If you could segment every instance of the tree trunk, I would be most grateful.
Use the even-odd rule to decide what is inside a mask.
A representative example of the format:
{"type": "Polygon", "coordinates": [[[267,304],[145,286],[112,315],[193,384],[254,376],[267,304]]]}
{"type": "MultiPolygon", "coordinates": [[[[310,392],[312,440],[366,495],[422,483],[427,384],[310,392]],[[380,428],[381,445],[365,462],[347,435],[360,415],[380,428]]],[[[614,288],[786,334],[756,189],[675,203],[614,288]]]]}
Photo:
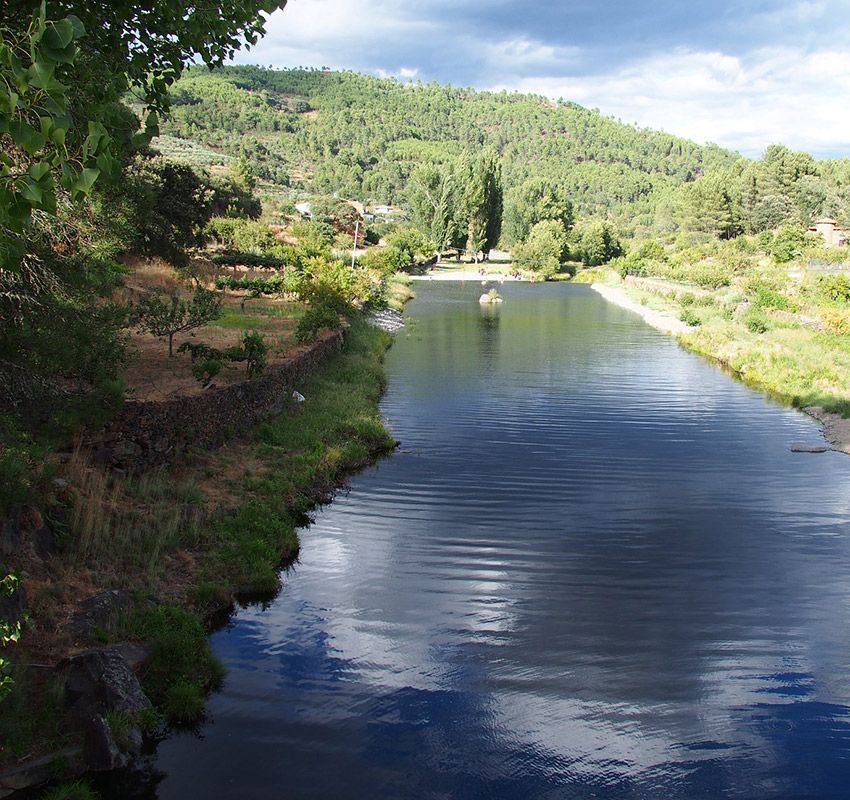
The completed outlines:
{"type": "Polygon", "coordinates": [[[173,333],[169,333],[169,340],[168,338],[169,346],[169,357],[173,357],[173,333]]]}

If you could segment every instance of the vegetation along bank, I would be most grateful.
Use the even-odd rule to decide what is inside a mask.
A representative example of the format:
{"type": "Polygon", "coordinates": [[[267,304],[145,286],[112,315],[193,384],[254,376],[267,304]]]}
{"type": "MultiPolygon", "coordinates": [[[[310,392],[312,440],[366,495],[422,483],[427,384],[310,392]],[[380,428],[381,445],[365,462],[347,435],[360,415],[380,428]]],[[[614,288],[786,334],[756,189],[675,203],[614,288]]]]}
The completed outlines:
{"type": "Polygon", "coordinates": [[[206,644],[204,622],[239,596],[275,591],[279,567],[297,553],[296,529],[313,502],[326,498],[346,473],[393,447],[377,413],[387,335],[364,324],[365,317],[401,308],[410,295],[409,276],[503,275],[537,280],[576,279],[600,284],[679,336],[684,344],[719,361],[750,383],[830,421],[829,437],[841,443],[850,406],[850,266],[844,226],[850,225],[850,159],[822,161],[774,144],[756,161],[717,147],[626,125],[566,100],[383,80],[339,71],[221,67],[239,45],[263,34],[262,12],[282,3],[242,3],[183,16],[166,0],[155,0],[143,21],[126,2],[15,3],[0,23],[0,323],[0,752],[6,788],[73,770],[78,759],[105,770],[124,762],[146,732],[195,722],[221,673],[206,644]],[[130,49],[140,25],[150,25],[148,51],[130,49]],[[324,349],[328,357],[304,370],[292,368],[324,349]],[[347,325],[343,349],[326,346],[347,325]]]}

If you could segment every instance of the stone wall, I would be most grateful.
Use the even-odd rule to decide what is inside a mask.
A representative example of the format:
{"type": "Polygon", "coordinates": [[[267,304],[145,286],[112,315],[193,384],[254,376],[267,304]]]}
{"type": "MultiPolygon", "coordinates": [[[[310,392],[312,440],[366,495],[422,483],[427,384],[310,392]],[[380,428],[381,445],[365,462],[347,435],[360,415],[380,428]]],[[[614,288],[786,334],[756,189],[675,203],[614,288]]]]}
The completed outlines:
{"type": "Polygon", "coordinates": [[[96,461],[112,467],[140,473],[169,463],[188,447],[213,448],[257,423],[293,408],[292,393],[302,382],[328,355],[341,349],[343,338],[341,331],[328,331],[308,347],[285,361],[271,367],[259,378],[230,386],[212,387],[199,394],[184,396],[165,401],[128,401],[106,428],[88,437],[84,443],[90,449],[96,461]]]}

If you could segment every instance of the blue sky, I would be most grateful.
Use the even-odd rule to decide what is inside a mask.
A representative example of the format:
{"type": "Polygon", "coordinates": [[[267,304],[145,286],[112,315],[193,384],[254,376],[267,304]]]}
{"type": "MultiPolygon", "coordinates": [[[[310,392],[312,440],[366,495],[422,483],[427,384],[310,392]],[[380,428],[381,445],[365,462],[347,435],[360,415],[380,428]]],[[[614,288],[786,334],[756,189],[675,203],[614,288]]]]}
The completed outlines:
{"type": "Polygon", "coordinates": [[[665,130],[703,142],[713,141],[755,157],[774,141],[824,157],[850,156],[850,0],[729,0],[653,2],[642,0],[609,2],[523,3],[500,0],[371,0],[290,0],[286,8],[270,17],[267,37],[252,51],[240,53],[238,62],[278,66],[326,66],[415,80],[436,81],[485,89],[514,89],[570,99],[628,122],[665,130]]]}

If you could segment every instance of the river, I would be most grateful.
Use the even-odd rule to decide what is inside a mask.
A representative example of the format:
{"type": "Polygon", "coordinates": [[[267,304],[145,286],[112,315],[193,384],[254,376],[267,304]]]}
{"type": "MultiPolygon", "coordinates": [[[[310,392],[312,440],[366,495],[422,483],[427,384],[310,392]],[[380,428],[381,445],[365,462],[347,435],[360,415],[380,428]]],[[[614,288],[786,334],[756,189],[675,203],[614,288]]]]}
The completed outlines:
{"type": "Polygon", "coordinates": [[[122,796],[161,799],[450,798],[847,798],[850,777],[850,457],[835,453],[791,453],[790,444],[822,442],[813,421],[756,393],[583,286],[505,284],[501,308],[480,308],[478,284],[424,283],[407,309],[408,324],[387,356],[389,387],[382,409],[402,449],[360,475],[302,533],[302,553],[273,604],[242,609],[212,640],[229,673],[199,732],[168,738],[122,796]]]}

